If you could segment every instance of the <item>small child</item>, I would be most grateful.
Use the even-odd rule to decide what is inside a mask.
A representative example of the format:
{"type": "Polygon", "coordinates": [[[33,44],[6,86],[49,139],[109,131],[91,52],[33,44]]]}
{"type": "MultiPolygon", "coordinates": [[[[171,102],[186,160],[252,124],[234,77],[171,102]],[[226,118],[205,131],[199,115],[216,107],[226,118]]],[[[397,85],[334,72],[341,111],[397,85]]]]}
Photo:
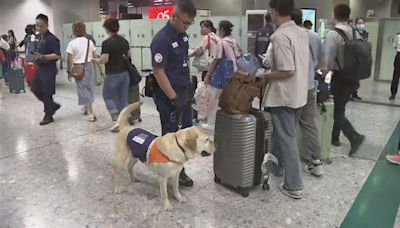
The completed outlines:
{"type": "Polygon", "coordinates": [[[400,150],[397,154],[393,155],[387,155],[386,158],[389,162],[395,164],[400,165],[400,150]]]}

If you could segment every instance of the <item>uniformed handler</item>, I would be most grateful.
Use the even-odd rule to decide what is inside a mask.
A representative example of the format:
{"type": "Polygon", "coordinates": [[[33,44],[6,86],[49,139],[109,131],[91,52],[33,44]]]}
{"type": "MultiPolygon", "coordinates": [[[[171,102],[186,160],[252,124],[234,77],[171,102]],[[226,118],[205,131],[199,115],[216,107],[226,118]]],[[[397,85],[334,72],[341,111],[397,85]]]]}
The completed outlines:
{"type": "Polygon", "coordinates": [[[40,123],[40,125],[46,125],[54,121],[53,116],[55,113],[61,106],[53,101],[53,96],[55,93],[55,81],[57,73],[57,68],[56,63],[60,58],[61,55],[60,50],[60,46],[58,38],[48,31],[48,17],[40,13],[36,18],[36,28],[39,33],[39,43],[37,52],[33,52],[33,58],[37,66],[36,74],[31,87],[31,90],[35,95],[44,105],[44,109],[45,115],[43,119],[40,123]]]}
{"type": "Polygon", "coordinates": [[[274,32],[274,28],[271,17],[270,13],[269,13],[265,15],[265,26],[257,32],[257,34],[255,40],[255,54],[257,58],[258,58],[261,65],[263,65],[263,59],[258,55],[264,55],[267,51],[268,47],[270,43],[271,36],[272,36],[274,32]]]}
{"type": "MultiPolygon", "coordinates": [[[[191,98],[189,95],[190,83],[189,60],[188,55],[189,43],[189,39],[186,31],[190,25],[194,25],[194,19],[196,15],[196,8],[190,0],[180,0],[176,2],[172,18],[167,23],[156,35],[151,43],[152,63],[154,72],[158,85],[153,94],[153,98],[160,116],[162,128],[162,135],[178,131],[180,124],[182,128],[192,127],[192,108],[189,102],[191,98]]],[[[184,168],[180,175],[179,182],[180,186],[189,187],[193,186],[193,182],[185,173],[184,168]]]]}

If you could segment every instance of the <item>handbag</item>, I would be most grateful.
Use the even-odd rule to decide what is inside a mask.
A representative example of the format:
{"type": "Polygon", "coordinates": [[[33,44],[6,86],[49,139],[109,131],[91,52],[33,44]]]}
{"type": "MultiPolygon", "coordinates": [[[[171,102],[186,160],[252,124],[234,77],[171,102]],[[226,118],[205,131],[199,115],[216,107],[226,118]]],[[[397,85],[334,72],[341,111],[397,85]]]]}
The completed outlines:
{"type": "Polygon", "coordinates": [[[86,64],[87,64],[89,52],[90,46],[90,41],[88,38],[87,45],[87,49],[86,54],[84,67],[77,65],[73,65],[71,68],[71,77],[72,77],[76,80],[82,80],[85,75],[86,64]]]}
{"type": "Polygon", "coordinates": [[[237,60],[237,64],[238,70],[244,72],[248,73],[252,75],[255,75],[259,67],[258,60],[254,55],[250,53],[246,53],[244,54],[242,53],[240,57],[237,60]]]}
{"type": "Polygon", "coordinates": [[[234,65],[232,61],[226,58],[225,51],[226,50],[223,50],[223,54],[221,59],[211,77],[211,79],[210,84],[214,87],[220,89],[224,89],[228,83],[230,78],[234,72],[234,65]]]}
{"type": "MultiPolygon", "coordinates": [[[[238,48],[240,52],[240,57],[237,58],[237,65],[238,71],[239,71],[251,74],[251,75],[255,75],[256,74],[259,67],[259,62],[256,56],[255,56],[251,53],[243,53],[238,45],[238,48]]],[[[234,54],[235,52],[235,51],[233,47],[232,47],[234,54]]]]}
{"type": "Polygon", "coordinates": [[[139,72],[134,64],[132,64],[131,59],[128,55],[125,55],[124,58],[125,58],[125,62],[127,70],[129,74],[130,80],[129,87],[132,87],[139,84],[142,79],[142,78],[139,72]]]}
{"type": "Polygon", "coordinates": [[[210,47],[210,36],[208,35],[207,34],[208,38],[208,44],[206,48],[207,53],[206,51],[202,56],[198,57],[196,57],[193,61],[192,66],[196,68],[201,72],[207,72],[209,69],[211,65],[209,49],[210,47]]]}
{"type": "Polygon", "coordinates": [[[156,79],[153,73],[150,73],[147,77],[146,75],[145,85],[144,89],[143,87],[144,92],[142,96],[149,97],[153,97],[153,94],[155,90],[158,86],[157,80],[156,79]]]}

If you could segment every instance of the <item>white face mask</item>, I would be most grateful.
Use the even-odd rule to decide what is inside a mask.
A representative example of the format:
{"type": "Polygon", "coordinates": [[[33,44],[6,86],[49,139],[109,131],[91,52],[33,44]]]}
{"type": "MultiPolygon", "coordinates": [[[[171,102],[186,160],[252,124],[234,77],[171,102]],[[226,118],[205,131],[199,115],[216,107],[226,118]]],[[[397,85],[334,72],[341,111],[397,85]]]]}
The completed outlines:
{"type": "Polygon", "coordinates": [[[356,27],[358,30],[363,31],[365,28],[365,24],[357,24],[356,27]]]}

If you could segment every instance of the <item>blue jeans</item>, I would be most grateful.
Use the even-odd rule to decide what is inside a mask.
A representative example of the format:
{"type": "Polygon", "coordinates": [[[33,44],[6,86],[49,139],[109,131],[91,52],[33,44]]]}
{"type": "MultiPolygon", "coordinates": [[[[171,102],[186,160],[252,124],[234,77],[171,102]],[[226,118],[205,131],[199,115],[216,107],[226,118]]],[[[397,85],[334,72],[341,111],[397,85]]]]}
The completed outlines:
{"type": "Polygon", "coordinates": [[[128,105],[128,100],[129,84],[130,78],[127,70],[126,72],[115,74],[110,74],[106,76],[104,80],[103,93],[103,98],[107,107],[108,111],[112,114],[118,113],[128,105]],[[118,99],[118,103],[119,105],[115,102],[114,98],[118,99]]]}
{"type": "Polygon", "coordinates": [[[7,63],[1,64],[2,66],[2,73],[1,71],[2,77],[0,77],[0,78],[4,78],[5,81],[8,82],[7,75],[8,71],[8,67],[7,63]]]}
{"type": "Polygon", "coordinates": [[[294,109],[287,107],[276,107],[274,108],[268,108],[272,116],[273,129],[272,140],[272,154],[278,159],[279,163],[283,168],[285,170],[284,187],[289,190],[303,190],[302,172],[300,158],[297,144],[296,135],[296,128],[298,124],[301,115],[302,109],[294,109]]]}
{"type": "MultiPolygon", "coordinates": [[[[175,132],[179,130],[179,125],[181,124],[182,129],[187,128],[192,126],[192,108],[189,102],[180,112],[175,115],[174,113],[173,106],[170,100],[160,88],[156,88],[154,92],[153,97],[155,104],[160,115],[160,119],[162,128],[162,135],[175,132]],[[179,123],[181,118],[182,122],[179,123]]],[[[181,102],[186,102],[189,97],[188,88],[179,90],[175,90],[181,102]]]]}

